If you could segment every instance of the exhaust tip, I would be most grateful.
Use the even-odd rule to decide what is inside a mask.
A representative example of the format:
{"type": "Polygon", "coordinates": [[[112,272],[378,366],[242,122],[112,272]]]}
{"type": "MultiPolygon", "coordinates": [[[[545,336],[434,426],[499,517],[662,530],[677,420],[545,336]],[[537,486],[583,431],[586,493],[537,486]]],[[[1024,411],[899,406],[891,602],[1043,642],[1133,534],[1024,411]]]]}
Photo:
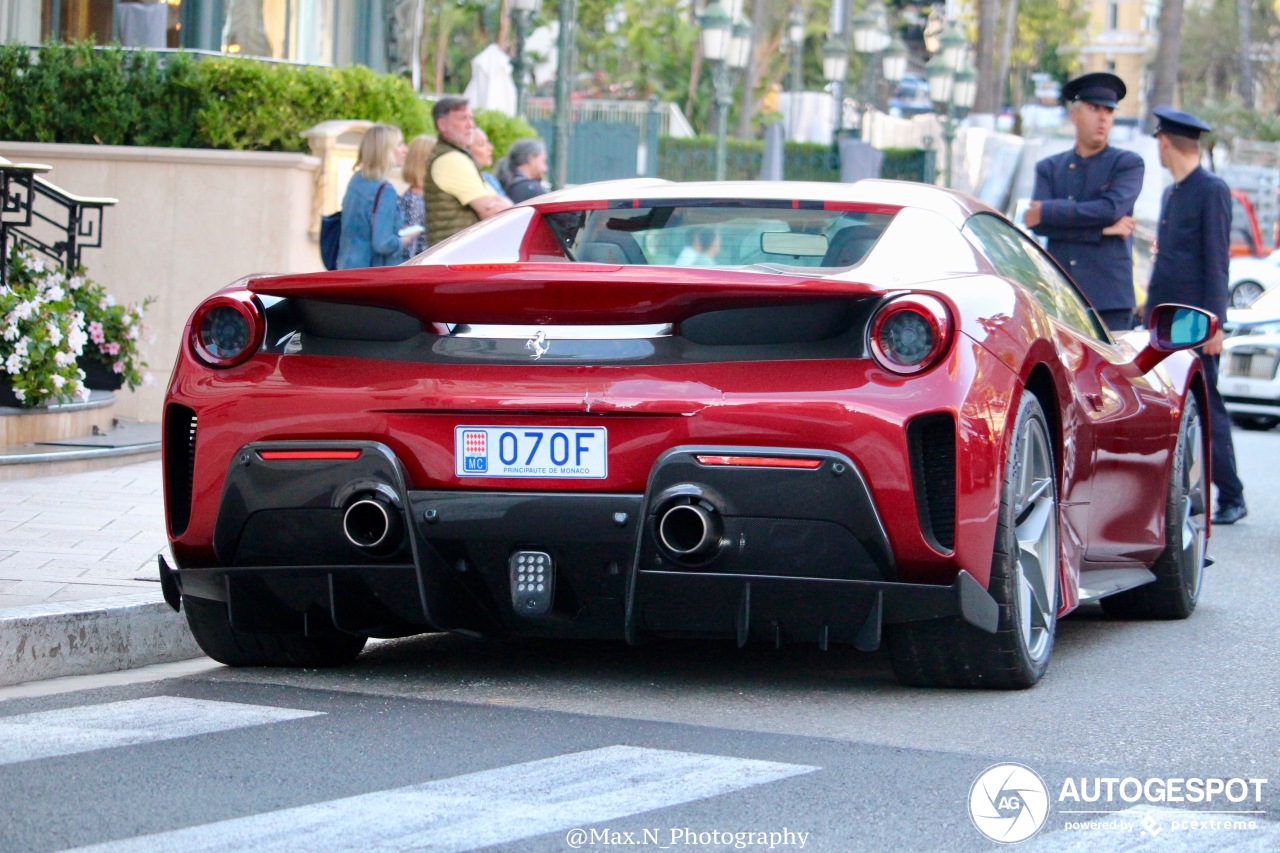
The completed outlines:
{"type": "Polygon", "coordinates": [[[395,536],[399,526],[398,515],[392,507],[377,499],[367,498],[353,502],[345,512],[343,518],[343,533],[353,545],[368,550],[381,549],[395,544],[395,536]]]}
{"type": "Polygon", "coordinates": [[[719,519],[711,511],[698,504],[680,504],[669,509],[660,517],[657,528],[659,538],[663,546],[676,556],[683,558],[698,558],[706,556],[718,546],[721,535],[719,519]]]}

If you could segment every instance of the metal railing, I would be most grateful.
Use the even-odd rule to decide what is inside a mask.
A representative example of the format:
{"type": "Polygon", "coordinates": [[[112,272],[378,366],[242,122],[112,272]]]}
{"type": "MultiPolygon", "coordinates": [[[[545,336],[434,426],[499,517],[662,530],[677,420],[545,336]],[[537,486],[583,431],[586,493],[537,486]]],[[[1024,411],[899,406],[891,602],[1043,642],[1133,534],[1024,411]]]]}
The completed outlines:
{"type": "Polygon", "coordinates": [[[116,199],[74,196],[39,176],[52,167],[39,164],[14,164],[0,156],[0,286],[7,282],[7,259],[11,245],[22,245],[43,255],[69,271],[79,268],[83,249],[102,247],[103,209],[116,204],[116,199]]]}
{"type": "MultiPolygon", "coordinates": [[[[647,118],[651,108],[647,101],[601,100],[577,100],[571,104],[571,122],[607,122],[636,124],[643,132],[647,126],[647,118]]],[[[677,104],[666,102],[657,105],[660,135],[681,138],[695,136],[692,127],[677,104]]],[[[526,118],[531,122],[538,120],[553,121],[555,111],[554,99],[547,97],[528,97],[526,105],[526,118]]]]}

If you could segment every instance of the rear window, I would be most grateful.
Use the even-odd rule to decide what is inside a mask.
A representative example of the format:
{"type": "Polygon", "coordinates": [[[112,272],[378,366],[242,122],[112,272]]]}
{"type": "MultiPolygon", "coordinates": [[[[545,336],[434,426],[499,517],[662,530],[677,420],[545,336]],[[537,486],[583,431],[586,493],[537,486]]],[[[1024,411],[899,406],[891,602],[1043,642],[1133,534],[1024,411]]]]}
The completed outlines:
{"type": "Polygon", "coordinates": [[[549,213],[545,217],[569,261],[629,265],[657,265],[735,267],[758,265],[812,267],[849,267],[861,262],[892,219],[892,214],[743,204],[715,205],[693,203],[549,213]]]}

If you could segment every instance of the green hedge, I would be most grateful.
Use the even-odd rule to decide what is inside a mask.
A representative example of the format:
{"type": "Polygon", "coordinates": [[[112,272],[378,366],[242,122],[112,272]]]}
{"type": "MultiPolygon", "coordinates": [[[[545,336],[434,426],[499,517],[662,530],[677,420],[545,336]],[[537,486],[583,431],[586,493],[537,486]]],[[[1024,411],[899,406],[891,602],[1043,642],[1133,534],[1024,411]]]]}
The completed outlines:
{"type": "MultiPolygon", "coordinates": [[[[715,179],[715,138],[707,136],[689,138],[666,137],[660,140],[658,174],[662,178],[687,181],[715,179]]],[[[788,180],[839,182],[839,170],[830,144],[786,142],[784,150],[784,176],[788,180]]],[[[881,177],[932,183],[935,176],[931,151],[918,149],[885,149],[881,177]]],[[[760,175],[764,145],[760,140],[726,140],[726,180],[756,180],[760,175]]]]}
{"type": "MultiPolygon", "coordinates": [[[[419,98],[404,78],[374,72],[363,66],[333,68],[267,63],[245,58],[199,58],[180,53],[167,55],[162,63],[152,52],[47,43],[33,56],[27,46],[0,45],[0,139],[19,141],[306,152],[309,146],[299,133],[322,121],[339,118],[368,120],[399,125],[407,138],[432,130],[430,103],[419,98]]],[[[534,134],[526,122],[483,110],[477,118],[501,153],[513,139],[534,134]]]]}

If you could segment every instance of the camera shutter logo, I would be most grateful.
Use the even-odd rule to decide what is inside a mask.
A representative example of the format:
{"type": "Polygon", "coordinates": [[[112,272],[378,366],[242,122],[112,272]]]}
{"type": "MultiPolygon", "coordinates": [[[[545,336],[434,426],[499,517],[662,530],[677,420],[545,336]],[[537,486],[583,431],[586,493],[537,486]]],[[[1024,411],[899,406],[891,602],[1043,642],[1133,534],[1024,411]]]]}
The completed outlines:
{"type": "Polygon", "coordinates": [[[991,766],[979,775],[970,790],[969,801],[970,816],[976,828],[990,840],[1001,843],[1017,843],[1032,837],[1042,828],[1047,819],[1049,804],[1047,787],[1039,775],[1023,765],[1010,763],[991,766]]]}

